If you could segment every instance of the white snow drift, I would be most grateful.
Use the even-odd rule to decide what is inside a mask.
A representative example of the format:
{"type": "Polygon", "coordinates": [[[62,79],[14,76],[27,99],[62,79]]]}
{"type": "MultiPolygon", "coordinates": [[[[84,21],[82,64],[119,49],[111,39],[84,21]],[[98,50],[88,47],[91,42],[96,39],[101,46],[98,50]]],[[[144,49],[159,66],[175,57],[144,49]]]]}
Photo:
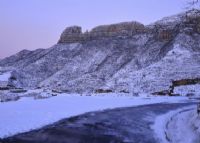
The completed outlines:
{"type": "Polygon", "coordinates": [[[9,79],[11,75],[11,72],[5,72],[7,73],[0,74],[0,82],[7,82],[9,79]]]}
{"type": "Polygon", "coordinates": [[[165,143],[199,143],[200,141],[200,116],[197,115],[196,107],[195,106],[191,106],[189,107],[184,108],[174,111],[170,112],[164,115],[157,117],[155,123],[152,128],[154,129],[156,136],[159,140],[160,142],[165,143]]]}

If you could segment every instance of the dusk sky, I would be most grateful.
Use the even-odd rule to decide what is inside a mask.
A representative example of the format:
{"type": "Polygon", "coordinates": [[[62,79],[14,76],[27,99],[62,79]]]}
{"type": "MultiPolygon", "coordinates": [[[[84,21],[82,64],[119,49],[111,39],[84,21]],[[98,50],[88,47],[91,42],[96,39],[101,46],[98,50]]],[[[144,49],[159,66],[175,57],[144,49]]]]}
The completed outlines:
{"type": "Polygon", "coordinates": [[[127,21],[132,21],[136,20],[144,24],[148,24],[160,19],[160,18],[178,13],[184,10],[185,0],[0,0],[0,59],[11,55],[23,49],[27,49],[31,50],[39,48],[48,48],[53,45],[57,42],[61,33],[67,26],[78,25],[82,26],[84,30],[88,29],[89,30],[97,25],[108,24],[127,21]]]}

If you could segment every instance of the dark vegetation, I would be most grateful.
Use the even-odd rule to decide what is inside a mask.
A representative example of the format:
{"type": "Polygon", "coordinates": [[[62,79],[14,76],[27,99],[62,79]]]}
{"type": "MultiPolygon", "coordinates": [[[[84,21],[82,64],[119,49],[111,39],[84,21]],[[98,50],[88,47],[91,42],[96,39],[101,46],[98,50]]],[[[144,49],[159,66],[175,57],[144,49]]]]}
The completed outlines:
{"type": "Polygon", "coordinates": [[[109,89],[98,89],[94,92],[97,93],[112,93],[113,91],[109,89]]]}
{"type": "Polygon", "coordinates": [[[200,78],[196,78],[192,79],[186,79],[176,80],[172,81],[172,85],[170,86],[168,90],[165,90],[153,93],[153,95],[158,95],[167,96],[165,95],[174,96],[181,96],[178,94],[174,94],[174,91],[175,87],[181,86],[185,86],[190,85],[200,84],[200,78]]]}

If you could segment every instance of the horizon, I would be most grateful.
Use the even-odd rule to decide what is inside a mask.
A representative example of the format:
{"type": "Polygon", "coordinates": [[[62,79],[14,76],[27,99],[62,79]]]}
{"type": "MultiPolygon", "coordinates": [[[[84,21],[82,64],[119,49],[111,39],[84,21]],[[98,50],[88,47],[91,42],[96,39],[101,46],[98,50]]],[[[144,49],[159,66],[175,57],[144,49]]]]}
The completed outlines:
{"type": "Polygon", "coordinates": [[[65,28],[70,26],[77,25],[82,27],[83,31],[90,30],[95,27],[100,25],[104,25],[122,22],[133,21],[137,21],[146,25],[147,25],[163,18],[164,17],[173,15],[184,11],[185,0],[164,0],[161,2],[158,0],[150,0],[147,2],[144,0],[135,0],[134,2],[130,0],[122,1],[117,1],[117,2],[113,0],[107,1],[106,0],[98,1],[85,0],[84,2],[79,0],[62,0],[58,1],[52,0],[46,0],[42,1],[36,0],[28,0],[30,1],[22,0],[17,1],[9,0],[1,0],[0,5],[0,16],[3,20],[0,24],[0,59],[10,56],[24,49],[30,50],[34,50],[40,48],[46,49],[56,44],[62,32],[65,28]]]}

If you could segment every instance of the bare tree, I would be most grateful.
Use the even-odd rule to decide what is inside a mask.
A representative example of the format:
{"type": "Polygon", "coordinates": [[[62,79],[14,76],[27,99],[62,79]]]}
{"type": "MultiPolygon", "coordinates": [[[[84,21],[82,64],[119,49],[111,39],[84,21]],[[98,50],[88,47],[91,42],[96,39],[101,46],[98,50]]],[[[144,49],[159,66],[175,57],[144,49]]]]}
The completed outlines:
{"type": "Polygon", "coordinates": [[[187,0],[187,4],[186,9],[200,9],[200,0],[187,0]]]}

